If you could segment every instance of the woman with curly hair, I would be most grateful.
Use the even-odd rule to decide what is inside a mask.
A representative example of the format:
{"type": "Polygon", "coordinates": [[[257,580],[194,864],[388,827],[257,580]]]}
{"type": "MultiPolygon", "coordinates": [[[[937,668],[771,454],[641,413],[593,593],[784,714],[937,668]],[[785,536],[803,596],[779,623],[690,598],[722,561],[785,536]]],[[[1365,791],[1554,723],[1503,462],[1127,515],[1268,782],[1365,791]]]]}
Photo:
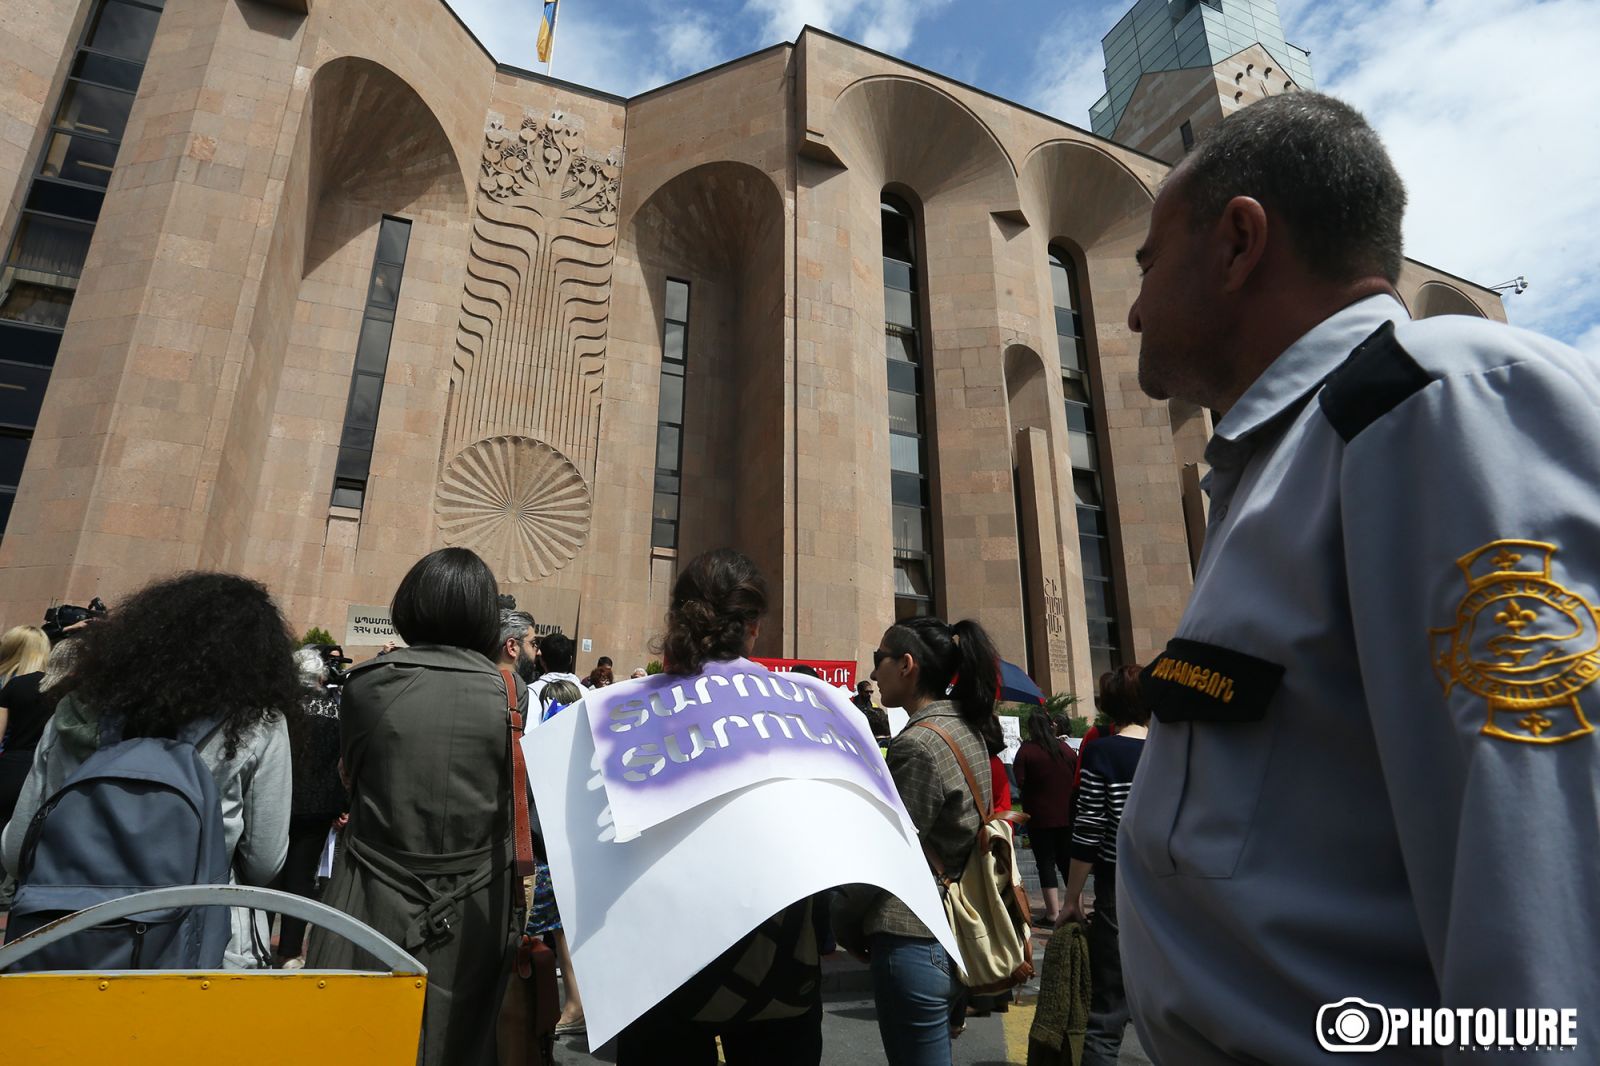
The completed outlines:
{"type": "MultiPolygon", "coordinates": [[[[263,584],[236,575],[196,572],[150,584],[75,638],[76,653],[63,686],[69,691],[39,738],[30,774],[0,842],[0,858],[9,872],[18,870],[24,836],[35,812],[97,748],[99,722],[119,718],[123,737],[175,737],[186,727],[205,720],[212,726],[196,746],[201,759],[215,777],[221,806],[226,847],[239,882],[265,886],[277,875],[286,851],[291,797],[290,751],[285,716],[298,708],[299,683],[292,659],[294,646],[283,617],[263,584]]],[[[247,915],[235,911],[233,939],[226,957],[230,966],[251,966],[255,959],[247,915]]]]}
{"type": "MultiPolygon", "coordinates": [[[[486,1066],[496,1060],[496,1023],[509,948],[521,929],[513,927],[513,786],[506,687],[496,663],[501,631],[497,584],[489,567],[468,548],[444,548],[426,555],[411,568],[396,590],[392,606],[394,626],[407,645],[350,670],[340,706],[340,753],[349,796],[349,823],[323,902],[368,923],[422,961],[429,971],[420,1062],[424,1066],[486,1066]]],[[[306,965],[314,969],[374,969],[374,960],[344,939],[313,930],[306,965]]],[[[524,687],[513,675],[519,698],[524,687]]]]}

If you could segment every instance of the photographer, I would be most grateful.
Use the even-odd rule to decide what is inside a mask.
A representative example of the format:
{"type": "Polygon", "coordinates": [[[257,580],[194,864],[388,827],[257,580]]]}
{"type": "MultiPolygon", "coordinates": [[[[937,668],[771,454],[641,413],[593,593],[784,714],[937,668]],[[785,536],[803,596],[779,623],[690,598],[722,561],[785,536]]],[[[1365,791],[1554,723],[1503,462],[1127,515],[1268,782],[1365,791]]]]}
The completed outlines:
{"type": "MultiPolygon", "coordinates": [[[[289,734],[292,774],[292,795],[288,846],[282,871],[275,887],[313,900],[318,897],[316,872],[331,828],[344,817],[349,802],[339,775],[339,691],[343,680],[342,665],[349,662],[338,646],[316,645],[301,648],[294,657],[304,689],[303,713],[290,719],[289,734]]],[[[304,920],[283,916],[281,922],[275,965],[281,969],[301,968],[306,926],[304,920]]]]}
{"type": "Polygon", "coordinates": [[[106,617],[107,609],[103,601],[98,597],[94,597],[87,607],[72,605],[61,605],[49,608],[45,614],[45,623],[42,629],[52,646],[58,643],[67,633],[82,630],[93,622],[106,617]]]}

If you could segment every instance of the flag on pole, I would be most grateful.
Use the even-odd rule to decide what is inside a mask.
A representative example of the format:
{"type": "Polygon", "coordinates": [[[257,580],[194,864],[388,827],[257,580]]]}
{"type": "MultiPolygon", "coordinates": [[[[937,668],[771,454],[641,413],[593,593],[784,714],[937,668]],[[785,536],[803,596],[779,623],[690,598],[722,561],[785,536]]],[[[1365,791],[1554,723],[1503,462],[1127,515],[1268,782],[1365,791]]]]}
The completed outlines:
{"type": "Polygon", "coordinates": [[[559,0],[544,0],[543,11],[537,38],[536,49],[539,62],[549,62],[553,44],[553,38],[556,15],[559,0]]]}

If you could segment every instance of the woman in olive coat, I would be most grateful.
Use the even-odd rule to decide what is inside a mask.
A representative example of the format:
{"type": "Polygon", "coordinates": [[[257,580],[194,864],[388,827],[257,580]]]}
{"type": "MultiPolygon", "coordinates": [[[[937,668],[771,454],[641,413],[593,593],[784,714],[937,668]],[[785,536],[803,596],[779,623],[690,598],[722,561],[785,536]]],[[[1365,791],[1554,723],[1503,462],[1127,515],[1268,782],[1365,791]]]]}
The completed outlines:
{"type": "MultiPolygon", "coordinates": [[[[470,1066],[495,1062],[495,1027],[513,922],[512,791],[507,704],[503,678],[490,658],[499,634],[496,580],[485,563],[467,549],[446,548],[422,558],[399,584],[391,611],[396,629],[408,645],[350,670],[341,707],[341,754],[352,800],[344,845],[323,901],[376,928],[428,966],[422,1062],[428,1066],[470,1066]]],[[[307,965],[312,968],[377,969],[375,961],[340,938],[314,931],[307,965]]]]}

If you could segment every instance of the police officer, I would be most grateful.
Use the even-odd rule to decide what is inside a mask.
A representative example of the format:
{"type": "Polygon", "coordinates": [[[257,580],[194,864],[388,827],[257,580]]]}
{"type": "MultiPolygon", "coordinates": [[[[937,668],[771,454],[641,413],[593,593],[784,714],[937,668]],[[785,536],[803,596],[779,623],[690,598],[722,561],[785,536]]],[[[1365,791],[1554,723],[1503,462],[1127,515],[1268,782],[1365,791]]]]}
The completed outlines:
{"type": "Polygon", "coordinates": [[[1377,1051],[1381,1062],[1484,1061],[1503,1062],[1600,1061],[1600,620],[1600,365],[1566,346],[1489,320],[1455,316],[1412,323],[1397,296],[1405,190],[1372,129],[1352,108],[1318,94],[1272,97],[1229,116],[1168,178],[1154,205],[1130,327],[1143,335],[1138,375],[1144,392],[1224,411],[1207,451],[1210,518],[1192,598],[1173,642],[1145,671],[1142,685],[1155,717],[1117,845],[1123,964],[1135,1025],[1156,1062],[1184,1064],[1324,1062],[1325,1049],[1377,1051]]]}

